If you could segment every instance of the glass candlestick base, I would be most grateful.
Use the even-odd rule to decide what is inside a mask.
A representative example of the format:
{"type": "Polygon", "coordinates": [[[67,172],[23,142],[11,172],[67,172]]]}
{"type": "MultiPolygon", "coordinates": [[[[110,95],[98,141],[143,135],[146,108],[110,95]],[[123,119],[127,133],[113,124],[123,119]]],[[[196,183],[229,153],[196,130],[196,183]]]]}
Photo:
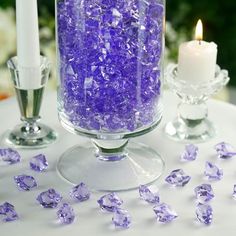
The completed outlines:
{"type": "Polygon", "coordinates": [[[215,136],[216,131],[213,123],[207,118],[208,114],[208,109],[206,103],[209,97],[216,93],[220,90],[227,84],[229,80],[228,73],[226,70],[221,70],[218,64],[216,67],[215,78],[206,83],[192,84],[182,80],[178,79],[178,71],[177,65],[169,65],[166,72],[166,79],[167,83],[171,90],[175,92],[181,100],[180,104],[178,106],[178,114],[176,118],[172,121],[168,123],[165,128],[165,133],[171,138],[178,141],[195,142],[203,142],[215,136]]]}
{"type": "MultiPolygon", "coordinates": [[[[49,127],[43,124],[39,123],[40,118],[39,114],[43,97],[44,89],[47,82],[50,70],[50,66],[49,62],[45,57],[41,57],[41,64],[39,70],[36,68],[23,68],[20,73],[19,70],[17,61],[17,57],[13,57],[7,63],[9,68],[14,85],[17,99],[20,110],[22,123],[18,125],[12,130],[8,131],[5,136],[5,142],[8,144],[17,148],[41,148],[45,147],[55,141],[57,136],[55,132],[49,127]],[[22,82],[22,77],[20,78],[19,74],[23,71],[25,76],[32,75],[36,75],[37,69],[40,73],[39,84],[36,88],[27,88],[26,84],[22,82]]],[[[31,78],[32,80],[35,78],[31,78]]]]}

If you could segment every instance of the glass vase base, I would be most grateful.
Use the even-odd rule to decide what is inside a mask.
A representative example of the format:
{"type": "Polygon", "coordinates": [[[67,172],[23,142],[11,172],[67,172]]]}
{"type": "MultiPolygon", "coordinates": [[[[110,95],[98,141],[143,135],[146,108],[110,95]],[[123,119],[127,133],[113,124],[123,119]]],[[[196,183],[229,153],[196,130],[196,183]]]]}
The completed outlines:
{"type": "Polygon", "coordinates": [[[192,121],[194,120],[187,121],[183,119],[179,118],[178,118],[173,121],[168,123],[165,127],[165,132],[169,138],[170,138],[176,141],[189,142],[199,143],[204,142],[214,137],[216,133],[215,128],[211,121],[207,119],[206,119],[199,121],[192,121]]]}
{"type": "Polygon", "coordinates": [[[142,184],[150,184],[159,178],[163,172],[164,168],[164,162],[160,155],[153,149],[143,144],[131,142],[129,142],[121,159],[116,159],[107,161],[96,157],[96,148],[90,143],[83,146],[75,146],[65,152],[60,158],[57,164],[57,170],[60,176],[68,182],[72,184],[78,184],[83,181],[91,190],[100,191],[123,191],[137,188],[142,184]]]}
{"type": "Polygon", "coordinates": [[[5,143],[13,147],[18,148],[33,149],[44,148],[51,144],[55,142],[57,138],[57,134],[54,130],[47,126],[41,123],[37,123],[37,126],[32,130],[28,130],[26,125],[24,123],[17,125],[14,129],[7,132],[5,136],[5,143]]]}

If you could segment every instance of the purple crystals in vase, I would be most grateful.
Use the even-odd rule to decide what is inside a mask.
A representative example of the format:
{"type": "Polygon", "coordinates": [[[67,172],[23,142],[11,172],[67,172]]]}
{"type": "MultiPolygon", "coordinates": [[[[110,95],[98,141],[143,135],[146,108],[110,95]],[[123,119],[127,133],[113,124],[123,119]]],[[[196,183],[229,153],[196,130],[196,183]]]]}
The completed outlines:
{"type": "Polygon", "coordinates": [[[174,186],[184,186],[190,181],[191,177],[187,175],[186,175],[182,169],[175,169],[177,170],[173,170],[166,178],[165,181],[170,184],[174,186]]]}
{"type": "Polygon", "coordinates": [[[75,218],[75,214],[73,209],[69,204],[65,203],[63,203],[63,204],[59,209],[57,212],[57,215],[62,224],[69,224],[73,223],[73,222],[75,218]]]}
{"type": "Polygon", "coordinates": [[[18,162],[20,162],[21,157],[20,155],[17,151],[12,149],[13,148],[3,148],[1,149],[0,150],[0,157],[2,157],[2,160],[9,163],[10,164],[14,164],[18,162]]]}
{"type": "Polygon", "coordinates": [[[97,201],[101,209],[104,210],[111,212],[113,212],[123,204],[123,200],[122,200],[118,197],[116,193],[109,193],[103,196],[97,201]]]}
{"type": "Polygon", "coordinates": [[[37,187],[37,185],[36,181],[33,176],[25,175],[24,174],[22,175],[14,176],[14,179],[17,185],[20,190],[28,191],[36,187],[37,187]]]}
{"type": "Polygon", "coordinates": [[[216,143],[215,147],[214,147],[219,157],[223,159],[227,159],[232,157],[236,155],[236,151],[233,147],[233,146],[228,143],[224,142],[221,142],[217,144],[216,143]]]}
{"type": "Polygon", "coordinates": [[[196,198],[197,198],[198,202],[203,204],[208,202],[212,199],[213,199],[215,195],[214,194],[213,190],[210,184],[204,184],[197,186],[194,190],[196,198]]]}
{"type": "Polygon", "coordinates": [[[127,211],[123,209],[119,209],[119,208],[115,210],[114,213],[112,220],[115,226],[118,227],[122,228],[124,229],[129,228],[129,227],[131,223],[131,217],[128,212],[129,211],[127,211]]]}
{"type": "Polygon", "coordinates": [[[62,199],[61,195],[53,189],[48,189],[48,190],[43,192],[39,194],[36,200],[40,203],[40,205],[44,207],[45,208],[56,208],[59,203],[62,199]]]}
{"type": "Polygon", "coordinates": [[[235,200],[236,200],[236,183],[233,188],[233,194],[232,195],[235,200]]]}
{"type": "Polygon", "coordinates": [[[181,160],[188,161],[194,161],[196,158],[198,154],[198,147],[192,144],[187,145],[185,146],[185,150],[181,156],[181,160]]]}
{"type": "Polygon", "coordinates": [[[199,203],[196,208],[196,214],[197,218],[199,221],[200,222],[206,225],[210,225],[212,223],[213,215],[213,211],[211,206],[206,204],[203,204],[199,203]]]}
{"type": "Polygon", "coordinates": [[[74,199],[80,202],[88,200],[90,197],[90,192],[88,188],[84,183],[79,183],[81,184],[75,186],[75,188],[74,186],[70,192],[70,196],[74,199]]]}
{"type": "Polygon", "coordinates": [[[157,220],[162,223],[169,223],[174,220],[174,219],[178,217],[177,213],[168,205],[164,203],[160,203],[162,204],[159,204],[153,207],[153,209],[156,215],[157,220]]]}
{"type": "Polygon", "coordinates": [[[156,203],[156,204],[160,202],[160,200],[159,193],[157,192],[152,191],[150,188],[145,185],[140,185],[139,188],[139,192],[140,198],[144,200],[149,203],[156,203]]]}
{"type": "Polygon", "coordinates": [[[223,170],[215,165],[215,164],[212,163],[207,161],[205,165],[205,171],[204,173],[206,177],[210,180],[221,180],[223,176],[223,170]]]}
{"type": "Polygon", "coordinates": [[[30,165],[31,169],[32,169],[38,172],[41,172],[47,169],[48,167],[48,163],[45,156],[46,155],[40,154],[38,155],[37,155],[31,158],[30,163],[30,165]]]}
{"type": "Polygon", "coordinates": [[[13,205],[7,202],[3,203],[5,204],[0,205],[0,216],[2,219],[2,221],[7,222],[14,221],[18,219],[19,218],[17,212],[15,210],[13,205]]]}

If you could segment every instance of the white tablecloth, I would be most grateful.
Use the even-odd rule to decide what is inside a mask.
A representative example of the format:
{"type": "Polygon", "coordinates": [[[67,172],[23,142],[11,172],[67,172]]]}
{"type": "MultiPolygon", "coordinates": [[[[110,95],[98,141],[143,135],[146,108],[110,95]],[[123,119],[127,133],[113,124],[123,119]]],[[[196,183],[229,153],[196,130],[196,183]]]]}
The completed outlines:
{"type": "MultiPolygon", "coordinates": [[[[21,163],[10,166],[0,162],[0,203],[7,201],[15,205],[20,217],[18,221],[7,223],[0,223],[0,236],[76,236],[80,235],[91,236],[119,235],[126,236],[160,235],[165,236],[178,235],[185,236],[189,235],[194,236],[202,235],[207,236],[236,235],[236,201],[231,198],[233,185],[236,181],[236,157],[229,160],[219,160],[213,148],[214,144],[223,141],[227,141],[236,147],[236,109],[233,105],[213,100],[209,101],[209,117],[215,123],[218,132],[216,137],[207,143],[199,144],[200,152],[196,161],[188,163],[181,162],[179,157],[184,149],[184,144],[174,142],[168,139],[163,133],[164,124],[176,115],[177,97],[168,93],[164,96],[164,117],[160,126],[150,133],[136,139],[155,148],[163,157],[166,163],[166,168],[164,174],[156,183],[160,191],[161,201],[168,203],[176,210],[179,216],[176,220],[169,224],[165,225],[156,222],[155,216],[152,207],[139,199],[137,190],[119,193],[120,197],[124,200],[124,208],[128,209],[132,217],[132,226],[126,230],[116,230],[111,222],[112,214],[101,212],[96,201],[103,193],[93,193],[91,199],[82,203],[73,203],[68,195],[71,186],[58,176],[55,169],[57,160],[64,151],[75,144],[87,141],[85,138],[70,134],[61,127],[57,118],[55,93],[50,93],[45,96],[41,114],[44,122],[56,129],[59,134],[58,142],[46,149],[26,151],[20,150],[22,157],[21,163]],[[216,163],[225,170],[223,180],[216,182],[211,182],[216,196],[211,203],[214,213],[213,225],[205,226],[196,222],[195,211],[195,203],[193,192],[194,187],[207,181],[203,178],[204,165],[206,160],[216,163]],[[76,220],[72,225],[64,226],[57,223],[56,216],[56,209],[43,209],[35,200],[37,194],[51,187],[62,193],[64,200],[72,204],[77,215],[76,220]],[[175,188],[169,187],[164,181],[165,177],[171,170],[181,168],[193,178],[185,187],[175,188]],[[35,191],[23,192],[18,190],[13,180],[13,176],[22,173],[33,175],[40,185],[35,191]],[[50,167],[46,173],[36,173],[29,169],[29,158],[38,153],[46,154],[50,167]]],[[[12,127],[19,122],[19,114],[16,102],[13,98],[0,103],[0,134],[4,133],[7,129],[12,127]]]]}

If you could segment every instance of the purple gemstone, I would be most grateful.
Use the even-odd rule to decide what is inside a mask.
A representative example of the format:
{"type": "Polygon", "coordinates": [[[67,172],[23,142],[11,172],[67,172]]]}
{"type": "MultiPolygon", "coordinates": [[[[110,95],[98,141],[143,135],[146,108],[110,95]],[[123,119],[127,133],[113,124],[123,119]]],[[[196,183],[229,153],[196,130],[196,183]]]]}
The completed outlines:
{"type": "Polygon", "coordinates": [[[181,159],[187,161],[194,161],[196,158],[198,154],[198,147],[192,144],[187,145],[185,146],[185,150],[183,154],[181,155],[181,159]]]}
{"type": "Polygon", "coordinates": [[[17,185],[20,190],[28,191],[36,187],[37,187],[37,185],[36,181],[33,176],[26,175],[22,174],[24,175],[19,175],[14,177],[14,179],[17,185]]]}
{"type": "Polygon", "coordinates": [[[236,198],[236,183],[233,188],[233,194],[232,195],[235,200],[236,198]]]}
{"type": "Polygon", "coordinates": [[[58,217],[61,222],[61,223],[66,224],[70,224],[74,221],[75,217],[75,214],[73,209],[69,204],[65,203],[59,208],[58,212],[57,210],[57,215],[58,217]]]}
{"type": "Polygon", "coordinates": [[[162,223],[168,223],[172,221],[176,218],[178,217],[177,213],[168,205],[164,203],[160,203],[162,204],[159,204],[153,207],[153,209],[156,215],[158,221],[162,223]]]}
{"type": "Polygon", "coordinates": [[[236,152],[234,148],[229,143],[221,142],[215,145],[215,149],[219,157],[223,159],[227,159],[232,157],[236,155],[236,152]]]}
{"type": "Polygon", "coordinates": [[[38,172],[41,172],[47,169],[48,167],[48,163],[45,156],[46,155],[40,154],[38,155],[37,155],[31,158],[30,163],[30,165],[31,169],[32,169],[38,172]]]}
{"type": "Polygon", "coordinates": [[[53,189],[48,189],[48,190],[43,192],[39,194],[36,200],[40,203],[40,205],[44,207],[45,208],[56,208],[59,203],[62,199],[61,195],[58,193],[53,189]]]}
{"type": "Polygon", "coordinates": [[[15,210],[13,205],[7,202],[3,203],[5,204],[0,205],[0,215],[2,219],[2,221],[7,222],[14,221],[18,219],[19,218],[18,215],[15,210]]]}
{"type": "Polygon", "coordinates": [[[142,199],[148,202],[149,203],[158,203],[160,202],[160,198],[158,192],[155,192],[151,191],[151,189],[145,185],[140,185],[139,190],[139,194],[141,198],[142,199]]]}
{"type": "Polygon", "coordinates": [[[2,157],[2,160],[9,163],[10,164],[14,164],[18,162],[20,162],[21,157],[20,155],[17,151],[10,148],[4,148],[0,149],[0,157],[2,157]]]}
{"type": "Polygon", "coordinates": [[[123,209],[119,209],[119,208],[115,210],[114,213],[112,220],[113,222],[116,227],[125,228],[129,228],[129,227],[131,223],[131,217],[128,212],[129,211],[127,211],[123,209]]]}
{"type": "Polygon", "coordinates": [[[199,203],[196,208],[196,214],[197,218],[199,221],[200,222],[204,224],[209,225],[212,223],[213,213],[212,207],[210,205],[204,204],[199,203]]]}
{"type": "Polygon", "coordinates": [[[207,161],[205,165],[205,171],[204,173],[206,177],[210,180],[218,180],[222,179],[223,175],[223,170],[215,165],[215,164],[212,163],[207,161]]]}
{"type": "Polygon", "coordinates": [[[185,174],[183,170],[181,169],[175,169],[177,170],[173,170],[170,174],[170,175],[166,177],[165,181],[170,184],[174,186],[184,186],[190,181],[191,177],[185,174]]]}
{"type": "Polygon", "coordinates": [[[204,204],[202,203],[206,203],[208,202],[212,199],[214,198],[214,193],[212,188],[210,184],[203,184],[198,186],[194,189],[194,190],[196,198],[197,198],[198,202],[204,204]]]}
{"type": "Polygon", "coordinates": [[[72,190],[70,192],[70,196],[74,199],[79,201],[80,202],[87,200],[90,198],[90,192],[88,188],[84,183],[80,183],[80,184],[72,188],[72,190]]]}
{"type": "Polygon", "coordinates": [[[122,205],[123,201],[124,200],[122,200],[118,197],[116,193],[109,193],[103,196],[97,201],[101,209],[111,212],[113,212],[122,205]]]}

